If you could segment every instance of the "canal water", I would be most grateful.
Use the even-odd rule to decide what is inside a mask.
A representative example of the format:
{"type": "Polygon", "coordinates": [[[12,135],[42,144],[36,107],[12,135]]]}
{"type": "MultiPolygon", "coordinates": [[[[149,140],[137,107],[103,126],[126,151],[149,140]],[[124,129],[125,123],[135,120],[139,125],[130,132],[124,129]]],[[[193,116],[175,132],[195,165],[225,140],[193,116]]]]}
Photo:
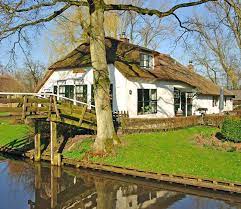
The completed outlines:
{"type": "Polygon", "coordinates": [[[154,182],[146,181],[136,178],[132,178],[122,177],[115,175],[72,168],[62,168],[52,167],[47,164],[35,164],[29,161],[23,161],[11,159],[5,159],[0,157],[0,209],[46,209],[50,208],[73,209],[142,209],[196,209],[241,209],[241,197],[229,194],[212,193],[213,192],[184,187],[179,187],[169,184],[164,185],[154,182]]]}

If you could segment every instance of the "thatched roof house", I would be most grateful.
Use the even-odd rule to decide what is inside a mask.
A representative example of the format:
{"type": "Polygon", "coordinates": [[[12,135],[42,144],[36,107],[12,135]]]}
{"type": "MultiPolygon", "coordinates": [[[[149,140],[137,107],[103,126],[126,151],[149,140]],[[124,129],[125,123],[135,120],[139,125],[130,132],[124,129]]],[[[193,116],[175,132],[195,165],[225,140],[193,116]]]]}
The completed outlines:
{"type": "MultiPolygon", "coordinates": [[[[136,78],[148,79],[149,80],[178,81],[186,83],[198,89],[199,92],[206,95],[220,95],[220,87],[218,86],[208,79],[198,74],[191,69],[181,64],[177,61],[168,55],[160,53],[156,51],[145,48],[119,40],[111,38],[106,38],[107,60],[108,64],[114,64],[123,75],[129,79],[136,78]],[[140,66],[140,53],[144,52],[151,53],[154,57],[155,61],[155,65],[152,71],[143,70],[140,66]]],[[[50,77],[54,70],[63,69],[83,68],[91,65],[90,50],[89,43],[83,43],[78,47],[62,59],[58,61],[49,67],[49,71],[46,75],[42,83],[38,86],[37,90],[39,90],[44,83],[47,78],[50,77]]],[[[233,93],[229,91],[225,90],[225,95],[233,95],[233,93]]]]}
{"type": "MultiPolygon", "coordinates": [[[[110,73],[110,79],[113,86],[113,95],[116,101],[113,101],[113,110],[122,111],[128,111],[133,117],[142,116],[149,111],[148,117],[164,116],[169,117],[174,116],[178,110],[186,115],[196,114],[197,109],[207,109],[209,113],[219,113],[218,98],[220,94],[220,87],[204,77],[195,72],[192,68],[183,65],[168,55],[136,45],[129,43],[126,39],[120,40],[107,37],[105,40],[107,55],[107,61],[110,73]],[[151,97],[156,98],[152,101],[151,97]],[[194,95],[198,95],[193,99],[194,95]]],[[[90,89],[93,82],[93,70],[91,65],[90,46],[89,41],[82,44],[62,59],[53,64],[49,69],[44,78],[37,88],[37,92],[52,92],[74,98],[79,96],[84,97],[84,101],[91,102],[92,95],[90,89]],[[82,86],[83,92],[77,93],[76,86],[82,86]]],[[[227,111],[232,109],[232,101],[233,93],[227,90],[224,90],[226,109],[227,111]]]]}

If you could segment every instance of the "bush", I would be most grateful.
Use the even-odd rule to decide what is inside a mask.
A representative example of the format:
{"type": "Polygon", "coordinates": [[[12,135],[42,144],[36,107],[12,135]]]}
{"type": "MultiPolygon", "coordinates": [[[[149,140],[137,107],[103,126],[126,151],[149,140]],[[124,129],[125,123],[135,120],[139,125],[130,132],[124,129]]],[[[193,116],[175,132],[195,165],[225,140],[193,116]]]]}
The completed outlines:
{"type": "Polygon", "coordinates": [[[225,119],[223,123],[221,132],[224,137],[228,140],[236,142],[241,142],[241,119],[235,118],[237,119],[234,118],[230,119],[225,119]]]}

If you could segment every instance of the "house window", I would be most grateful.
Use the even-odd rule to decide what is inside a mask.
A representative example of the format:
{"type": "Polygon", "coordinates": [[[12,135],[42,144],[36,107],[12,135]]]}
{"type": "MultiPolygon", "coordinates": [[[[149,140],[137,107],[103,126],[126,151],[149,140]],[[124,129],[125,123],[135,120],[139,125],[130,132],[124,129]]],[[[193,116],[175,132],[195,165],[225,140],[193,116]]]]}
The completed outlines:
{"type": "Polygon", "coordinates": [[[53,88],[53,92],[56,96],[57,95],[58,89],[57,85],[56,87],[55,85],[53,88]]]}
{"type": "Polygon", "coordinates": [[[59,95],[63,97],[65,97],[65,87],[66,86],[62,85],[60,86],[59,87],[59,95]]]}
{"type": "Polygon", "coordinates": [[[152,69],[153,67],[153,56],[149,54],[147,54],[141,53],[140,56],[140,67],[147,69],[152,69]]]}
{"type": "Polygon", "coordinates": [[[218,97],[217,96],[213,96],[212,105],[214,107],[216,107],[218,102],[218,97]]]}
{"type": "Polygon", "coordinates": [[[76,100],[87,103],[87,85],[76,85],[75,88],[76,100]]]}
{"type": "Polygon", "coordinates": [[[157,113],[157,90],[155,89],[138,89],[138,114],[152,114],[157,113]]]}

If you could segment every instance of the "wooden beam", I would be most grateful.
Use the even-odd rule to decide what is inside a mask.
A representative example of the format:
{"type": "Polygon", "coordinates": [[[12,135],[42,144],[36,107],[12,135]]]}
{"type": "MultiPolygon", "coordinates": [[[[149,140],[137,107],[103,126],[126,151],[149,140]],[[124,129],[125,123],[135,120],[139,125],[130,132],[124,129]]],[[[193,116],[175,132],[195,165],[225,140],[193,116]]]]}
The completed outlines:
{"type": "Polygon", "coordinates": [[[35,145],[34,160],[36,161],[40,161],[41,159],[41,139],[40,128],[39,124],[40,125],[38,121],[35,121],[35,135],[34,139],[35,145]]]}
{"type": "Polygon", "coordinates": [[[26,115],[26,109],[27,97],[25,96],[23,96],[23,100],[22,113],[22,120],[24,120],[26,115]]]}
{"type": "Polygon", "coordinates": [[[80,126],[79,121],[71,120],[72,119],[64,118],[62,116],[61,120],[56,117],[55,115],[52,115],[51,118],[52,121],[59,122],[75,126],[80,127],[85,129],[96,130],[97,130],[97,126],[96,125],[83,122],[80,126]]]}
{"type": "MultiPolygon", "coordinates": [[[[17,112],[22,113],[23,109],[22,107],[0,107],[0,112],[17,112]]],[[[26,113],[29,112],[36,112],[34,111],[43,112],[49,112],[49,108],[47,107],[27,107],[26,109],[26,113]]]]}
{"type": "Polygon", "coordinates": [[[53,96],[53,101],[56,114],[58,118],[60,118],[60,114],[57,106],[56,96],[53,96]]]}
{"type": "Polygon", "coordinates": [[[41,164],[40,163],[36,163],[34,164],[35,172],[35,188],[39,190],[41,189],[41,183],[42,179],[41,174],[41,164]]]}
{"type": "Polygon", "coordinates": [[[84,116],[86,112],[87,108],[87,105],[83,107],[82,112],[80,116],[79,124],[81,125],[83,122],[84,116]]]}
{"type": "Polygon", "coordinates": [[[57,176],[56,172],[57,167],[51,166],[51,208],[56,208],[57,204],[58,194],[58,188],[59,188],[57,176]]]}
{"type": "Polygon", "coordinates": [[[60,166],[61,166],[61,157],[60,153],[58,153],[57,135],[57,123],[51,120],[50,123],[51,145],[51,165],[60,166]]]}
{"type": "MultiPolygon", "coordinates": [[[[81,116],[81,114],[83,110],[84,106],[78,107],[74,106],[73,105],[71,110],[67,107],[63,105],[58,105],[58,109],[60,110],[61,114],[65,114],[73,117],[80,118],[81,116]]],[[[92,122],[96,123],[96,115],[93,113],[88,112],[86,108],[85,114],[84,117],[84,119],[85,121],[92,122]]]]}
{"type": "Polygon", "coordinates": [[[52,107],[52,96],[50,96],[49,101],[49,119],[51,117],[52,107]]]}

